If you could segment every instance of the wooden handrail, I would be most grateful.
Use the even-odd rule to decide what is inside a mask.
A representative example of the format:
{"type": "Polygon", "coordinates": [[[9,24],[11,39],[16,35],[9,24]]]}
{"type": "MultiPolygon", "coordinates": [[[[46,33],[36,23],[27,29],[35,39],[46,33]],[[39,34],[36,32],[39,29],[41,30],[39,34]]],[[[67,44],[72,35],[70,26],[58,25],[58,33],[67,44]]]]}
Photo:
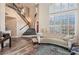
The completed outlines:
{"type": "MultiPolygon", "coordinates": [[[[17,6],[15,5],[17,4],[12,3],[14,4],[7,4],[5,5],[15,10],[17,13],[23,20],[26,24],[27,27],[27,24],[30,28],[30,23],[26,18],[25,16],[21,14],[21,12],[17,6]]],[[[25,26],[24,26],[20,29],[22,30],[25,26]]]]}
{"type": "Polygon", "coordinates": [[[17,6],[17,5],[13,3],[13,6],[17,7],[16,8],[17,13],[18,13],[23,20],[28,24],[26,25],[29,25],[29,21],[25,18],[25,16],[21,14],[21,12],[17,6]]]}

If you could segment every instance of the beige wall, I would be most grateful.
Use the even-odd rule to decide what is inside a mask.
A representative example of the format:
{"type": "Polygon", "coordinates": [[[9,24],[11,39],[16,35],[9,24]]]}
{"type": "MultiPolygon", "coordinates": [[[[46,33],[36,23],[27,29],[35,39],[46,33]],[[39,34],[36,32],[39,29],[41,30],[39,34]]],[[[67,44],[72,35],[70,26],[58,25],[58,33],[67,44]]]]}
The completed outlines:
{"type": "Polygon", "coordinates": [[[17,26],[16,28],[17,23],[15,19],[7,18],[6,16],[5,25],[10,31],[11,29],[11,36],[16,36],[17,34],[17,26]]]}
{"type": "Polygon", "coordinates": [[[35,17],[34,19],[35,11],[35,7],[33,5],[31,8],[30,6],[30,11],[29,15],[31,19],[31,23],[32,21],[31,26],[34,27],[35,17]]]}
{"type": "Polygon", "coordinates": [[[4,32],[5,30],[5,4],[4,3],[0,3],[0,30],[4,32]]]}
{"type": "Polygon", "coordinates": [[[48,8],[49,4],[46,3],[45,5],[45,3],[41,4],[43,3],[39,4],[39,28],[40,32],[43,30],[48,30],[48,26],[49,28],[48,23],[49,17],[48,8]]]}
{"type": "Polygon", "coordinates": [[[16,36],[17,34],[17,26],[16,28],[17,24],[16,20],[17,22],[17,20],[15,16],[17,15],[15,14],[16,12],[10,8],[6,7],[5,8],[5,12],[9,15],[6,15],[5,22],[5,27],[9,29],[8,30],[12,31],[11,32],[11,36],[16,36]],[[15,19],[12,19],[13,18],[15,19]]]}

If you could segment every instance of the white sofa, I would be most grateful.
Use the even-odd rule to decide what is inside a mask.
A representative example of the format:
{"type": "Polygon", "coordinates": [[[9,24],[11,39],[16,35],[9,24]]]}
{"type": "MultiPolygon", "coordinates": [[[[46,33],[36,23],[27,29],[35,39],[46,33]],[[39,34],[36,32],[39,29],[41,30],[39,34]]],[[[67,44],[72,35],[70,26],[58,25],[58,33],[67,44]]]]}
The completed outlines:
{"type": "Polygon", "coordinates": [[[38,35],[38,42],[41,43],[47,43],[54,44],[68,48],[69,48],[70,45],[68,45],[69,41],[71,43],[70,39],[74,40],[72,38],[72,37],[64,35],[65,34],[61,35],[63,34],[52,33],[54,34],[48,33],[42,33],[38,35]],[[40,38],[39,39],[39,37],[40,37],[40,38]]]}

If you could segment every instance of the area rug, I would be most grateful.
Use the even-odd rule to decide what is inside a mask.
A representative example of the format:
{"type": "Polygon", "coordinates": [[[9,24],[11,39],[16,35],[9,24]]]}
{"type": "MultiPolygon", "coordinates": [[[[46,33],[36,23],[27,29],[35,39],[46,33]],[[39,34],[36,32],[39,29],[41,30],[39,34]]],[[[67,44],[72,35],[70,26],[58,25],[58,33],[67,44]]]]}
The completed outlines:
{"type": "Polygon", "coordinates": [[[67,50],[58,46],[52,45],[47,45],[43,44],[45,45],[42,44],[40,46],[39,44],[39,48],[38,46],[36,53],[35,51],[35,55],[70,55],[70,52],[67,50]]]}

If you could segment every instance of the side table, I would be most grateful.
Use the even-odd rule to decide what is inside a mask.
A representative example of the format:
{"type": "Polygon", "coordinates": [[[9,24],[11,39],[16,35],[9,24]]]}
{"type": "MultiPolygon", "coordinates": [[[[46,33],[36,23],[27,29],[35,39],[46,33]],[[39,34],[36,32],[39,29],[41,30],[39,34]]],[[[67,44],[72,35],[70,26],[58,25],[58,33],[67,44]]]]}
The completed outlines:
{"type": "Polygon", "coordinates": [[[3,38],[4,39],[0,40],[1,47],[1,51],[3,51],[5,41],[8,40],[9,40],[9,46],[11,49],[11,37],[9,33],[3,33],[3,38]]]}

